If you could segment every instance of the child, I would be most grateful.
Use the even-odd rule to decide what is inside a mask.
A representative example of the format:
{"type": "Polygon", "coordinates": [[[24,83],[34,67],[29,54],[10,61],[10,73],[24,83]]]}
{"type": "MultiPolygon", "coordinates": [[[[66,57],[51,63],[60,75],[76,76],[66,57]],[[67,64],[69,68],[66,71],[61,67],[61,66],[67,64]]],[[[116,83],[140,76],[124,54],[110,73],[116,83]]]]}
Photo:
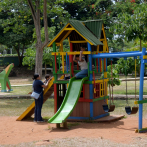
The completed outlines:
{"type": "Polygon", "coordinates": [[[42,83],[46,84],[46,83],[51,81],[52,77],[48,74],[46,74],[45,77],[45,81],[42,83]]]}
{"type": "Polygon", "coordinates": [[[78,57],[77,58],[74,54],[73,61],[77,63],[78,63],[81,69],[82,70],[75,75],[75,76],[77,79],[81,79],[87,76],[88,74],[88,65],[85,59],[85,55],[84,57],[82,53],[84,53],[82,52],[86,50],[85,49],[82,45],[81,47],[80,56],[78,57]]]}

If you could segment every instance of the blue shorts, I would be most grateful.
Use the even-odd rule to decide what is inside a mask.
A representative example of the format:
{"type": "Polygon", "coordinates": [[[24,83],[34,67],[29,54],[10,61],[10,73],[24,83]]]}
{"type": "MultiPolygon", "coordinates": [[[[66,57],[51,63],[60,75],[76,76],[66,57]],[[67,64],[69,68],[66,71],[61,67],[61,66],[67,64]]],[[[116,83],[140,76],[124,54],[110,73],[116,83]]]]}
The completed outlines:
{"type": "Polygon", "coordinates": [[[87,77],[88,73],[88,69],[83,69],[85,70],[82,70],[75,75],[75,76],[77,79],[81,79],[85,77],[87,77]]]}

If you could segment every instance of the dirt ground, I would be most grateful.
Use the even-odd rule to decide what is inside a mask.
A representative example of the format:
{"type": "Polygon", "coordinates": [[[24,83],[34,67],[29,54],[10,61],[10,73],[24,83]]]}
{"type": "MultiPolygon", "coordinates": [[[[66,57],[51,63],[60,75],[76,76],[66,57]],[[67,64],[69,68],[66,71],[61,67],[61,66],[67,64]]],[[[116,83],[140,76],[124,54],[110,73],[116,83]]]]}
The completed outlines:
{"type": "MultiPolygon", "coordinates": [[[[105,139],[115,143],[120,143],[125,145],[134,144],[138,142],[138,140],[144,139],[145,141],[147,138],[147,133],[135,133],[135,129],[137,129],[138,123],[138,118],[136,117],[129,117],[125,119],[121,119],[121,120],[109,123],[78,123],[77,125],[73,126],[69,129],[59,129],[55,128],[55,124],[48,124],[47,122],[41,123],[37,123],[30,121],[16,121],[16,117],[9,117],[5,116],[7,117],[0,117],[0,146],[3,145],[7,145],[11,144],[12,145],[27,142],[36,142],[36,144],[40,145],[44,143],[43,141],[50,143],[49,141],[52,140],[57,139],[74,138],[76,137],[83,138],[105,139]]],[[[147,119],[143,119],[143,126],[147,128],[147,119]]]]}

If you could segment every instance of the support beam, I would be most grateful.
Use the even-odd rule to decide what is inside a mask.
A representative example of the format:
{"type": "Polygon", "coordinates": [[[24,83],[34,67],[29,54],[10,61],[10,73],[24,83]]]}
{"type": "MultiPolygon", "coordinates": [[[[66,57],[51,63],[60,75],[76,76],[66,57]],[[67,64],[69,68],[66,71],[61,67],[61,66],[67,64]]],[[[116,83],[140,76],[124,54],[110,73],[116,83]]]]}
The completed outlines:
{"type": "MultiPolygon", "coordinates": [[[[144,77],[144,69],[145,65],[143,61],[144,59],[143,58],[144,54],[145,56],[146,48],[142,48],[141,64],[140,75],[140,81],[139,96],[139,101],[142,101],[143,99],[143,91],[144,77]]],[[[142,123],[143,109],[143,104],[139,104],[139,119],[138,130],[141,130],[142,128],[142,123]]]]}
{"type": "MultiPolygon", "coordinates": [[[[93,84],[89,84],[90,98],[91,99],[93,99],[93,84]]],[[[92,54],[88,55],[89,61],[89,70],[92,71],[92,55],[90,55],[92,54]]],[[[93,102],[90,102],[90,117],[93,118],[93,102]]],[[[92,52],[90,51],[92,51],[91,46],[88,42],[87,44],[88,48],[88,51],[92,52]]],[[[89,81],[92,81],[93,77],[92,73],[90,73],[89,76],[89,81]]]]}
{"type": "MultiPolygon", "coordinates": [[[[65,57],[66,53],[68,54],[66,55],[80,55],[80,52],[78,51],[74,52],[70,50],[70,52],[58,52],[57,51],[56,55],[61,54],[59,55],[64,55],[65,57]]],[[[91,52],[89,51],[83,51],[83,54],[87,55],[85,54],[91,54],[91,52]]],[[[50,53],[53,55],[55,55],[55,52],[50,53]]],[[[71,42],[71,44],[72,44],[72,43],[71,42]]]]}
{"type": "Polygon", "coordinates": [[[142,52],[136,52],[138,51],[134,52],[125,52],[111,53],[101,53],[93,55],[92,54],[92,58],[117,58],[124,57],[122,58],[127,57],[132,57],[141,56],[142,54],[142,52]]]}
{"type": "Polygon", "coordinates": [[[83,40],[85,41],[69,41],[72,43],[87,43],[87,41],[83,40]]]}

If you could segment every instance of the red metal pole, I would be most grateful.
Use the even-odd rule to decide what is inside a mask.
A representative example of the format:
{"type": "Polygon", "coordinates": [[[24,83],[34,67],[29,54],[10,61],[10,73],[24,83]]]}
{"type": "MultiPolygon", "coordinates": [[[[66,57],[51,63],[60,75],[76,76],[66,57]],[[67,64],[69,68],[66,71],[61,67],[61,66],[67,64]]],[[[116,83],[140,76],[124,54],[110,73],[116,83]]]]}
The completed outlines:
{"type": "Polygon", "coordinates": [[[58,112],[57,111],[57,84],[54,84],[54,113],[58,112]]]}
{"type": "MultiPolygon", "coordinates": [[[[69,55],[69,60],[71,63],[71,70],[72,76],[74,76],[73,65],[73,55],[69,55]]],[[[70,52],[74,51],[73,50],[73,45],[74,44],[70,43],[70,52]]]]}
{"type": "Polygon", "coordinates": [[[100,63],[100,72],[102,72],[101,69],[101,58],[99,59],[100,63]]]}
{"type": "Polygon", "coordinates": [[[83,84],[83,97],[85,100],[85,84],[83,84]]]}
{"type": "Polygon", "coordinates": [[[106,71],[106,58],[104,58],[104,71],[106,71]]]}

